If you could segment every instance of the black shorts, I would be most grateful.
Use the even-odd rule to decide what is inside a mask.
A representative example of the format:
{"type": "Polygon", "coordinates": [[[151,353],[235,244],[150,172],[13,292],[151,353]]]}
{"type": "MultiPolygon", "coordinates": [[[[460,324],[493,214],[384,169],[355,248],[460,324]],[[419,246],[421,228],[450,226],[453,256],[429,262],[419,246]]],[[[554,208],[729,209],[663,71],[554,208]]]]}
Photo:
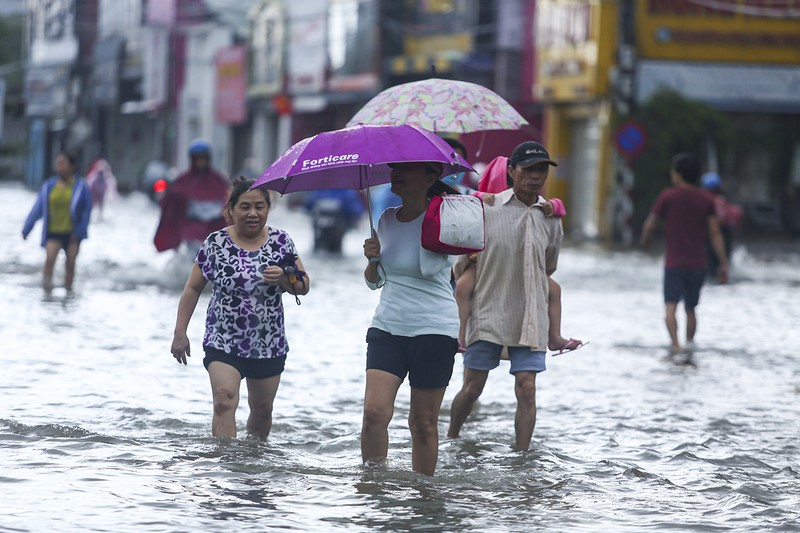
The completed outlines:
{"type": "Polygon", "coordinates": [[[59,241],[61,249],[62,249],[66,252],[71,241],[71,233],[52,233],[48,232],[46,236],[46,240],[54,240],[59,241]]]}
{"type": "Polygon", "coordinates": [[[393,335],[377,328],[369,328],[366,338],[367,344],[367,369],[383,370],[397,376],[403,381],[408,374],[410,386],[414,388],[429,389],[447,387],[452,375],[455,357],[458,346],[457,339],[443,335],[430,334],[411,337],[393,335]]]}
{"type": "Polygon", "coordinates": [[[691,309],[695,308],[699,302],[700,292],[704,282],[706,274],[705,268],[700,270],[690,269],[665,268],[664,275],[664,299],[665,303],[677,303],[683,300],[686,308],[691,309]]]}
{"type": "Polygon", "coordinates": [[[218,361],[229,365],[235,368],[240,374],[241,378],[264,379],[280,375],[284,371],[286,356],[274,358],[245,358],[229,354],[221,350],[212,347],[204,346],[206,355],[202,362],[207,370],[211,362],[218,361]]]}

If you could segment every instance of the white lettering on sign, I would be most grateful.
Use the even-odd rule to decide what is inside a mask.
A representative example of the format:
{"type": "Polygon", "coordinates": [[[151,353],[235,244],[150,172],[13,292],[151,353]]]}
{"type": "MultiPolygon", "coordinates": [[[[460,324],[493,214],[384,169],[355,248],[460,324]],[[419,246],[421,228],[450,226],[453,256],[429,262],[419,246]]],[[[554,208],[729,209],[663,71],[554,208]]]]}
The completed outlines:
{"type": "Polygon", "coordinates": [[[331,155],[316,159],[305,159],[302,163],[302,169],[307,169],[334,164],[356,164],[360,154],[341,154],[339,155],[331,155]]]}

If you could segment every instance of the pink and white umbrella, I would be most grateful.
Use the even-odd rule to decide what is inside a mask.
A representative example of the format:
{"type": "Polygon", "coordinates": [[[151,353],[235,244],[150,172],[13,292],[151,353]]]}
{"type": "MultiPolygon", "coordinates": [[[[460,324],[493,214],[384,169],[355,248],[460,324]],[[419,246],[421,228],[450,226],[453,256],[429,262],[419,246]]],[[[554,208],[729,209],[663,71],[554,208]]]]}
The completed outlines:
{"type": "Polygon", "coordinates": [[[385,89],[371,100],[348,122],[348,126],[359,124],[386,125],[408,124],[421,127],[435,132],[462,133],[492,130],[515,130],[528,123],[509,103],[496,93],[480,85],[461,81],[432,78],[425,80],[407,83],[385,89]]]}

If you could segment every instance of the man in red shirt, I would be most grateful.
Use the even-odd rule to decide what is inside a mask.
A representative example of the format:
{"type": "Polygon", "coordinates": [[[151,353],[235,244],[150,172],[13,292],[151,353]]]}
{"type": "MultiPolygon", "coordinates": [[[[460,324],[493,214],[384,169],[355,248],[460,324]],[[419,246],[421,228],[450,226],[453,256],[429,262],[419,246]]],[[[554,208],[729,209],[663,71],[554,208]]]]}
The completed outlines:
{"type": "Polygon", "coordinates": [[[676,311],[678,302],[683,300],[686,314],[686,348],[692,348],[697,326],[697,319],[695,311],[707,270],[707,260],[706,242],[709,237],[720,264],[718,274],[720,283],[727,283],[728,262],[713,198],[708,192],[699,188],[701,165],[696,157],[682,152],[672,159],[671,178],[674,187],[664,190],[658,197],[643,227],[641,241],[642,247],[647,248],[652,234],[659,223],[663,224],[665,239],[664,297],[666,310],[665,316],[666,326],[671,339],[671,354],[677,354],[683,350],[678,339],[676,311]]]}

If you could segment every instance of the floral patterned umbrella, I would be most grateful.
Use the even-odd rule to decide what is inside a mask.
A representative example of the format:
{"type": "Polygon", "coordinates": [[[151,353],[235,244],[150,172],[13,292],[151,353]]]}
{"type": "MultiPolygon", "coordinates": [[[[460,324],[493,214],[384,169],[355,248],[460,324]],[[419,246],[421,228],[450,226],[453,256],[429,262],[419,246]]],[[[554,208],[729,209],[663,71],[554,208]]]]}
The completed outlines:
{"type": "Polygon", "coordinates": [[[482,86],[468,82],[433,78],[399,85],[384,90],[367,103],[346,125],[351,126],[358,124],[387,125],[410,124],[436,132],[463,133],[491,130],[515,130],[528,123],[510,104],[497,94],[482,86]]]}

